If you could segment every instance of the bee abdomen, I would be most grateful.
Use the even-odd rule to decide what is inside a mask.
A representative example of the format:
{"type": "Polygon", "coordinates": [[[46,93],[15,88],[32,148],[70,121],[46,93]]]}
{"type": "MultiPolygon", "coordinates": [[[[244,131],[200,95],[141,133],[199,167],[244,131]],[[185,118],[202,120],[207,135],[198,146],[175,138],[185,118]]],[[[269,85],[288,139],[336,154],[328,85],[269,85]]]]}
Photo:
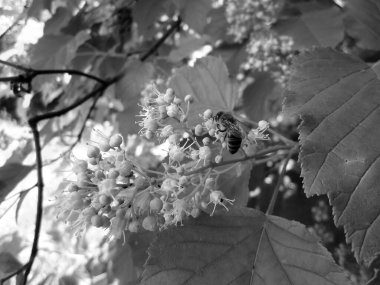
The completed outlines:
{"type": "Polygon", "coordinates": [[[242,141],[242,138],[234,135],[228,134],[227,139],[227,146],[230,153],[232,154],[236,153],[239,149],[241,145],[242,141]]]}

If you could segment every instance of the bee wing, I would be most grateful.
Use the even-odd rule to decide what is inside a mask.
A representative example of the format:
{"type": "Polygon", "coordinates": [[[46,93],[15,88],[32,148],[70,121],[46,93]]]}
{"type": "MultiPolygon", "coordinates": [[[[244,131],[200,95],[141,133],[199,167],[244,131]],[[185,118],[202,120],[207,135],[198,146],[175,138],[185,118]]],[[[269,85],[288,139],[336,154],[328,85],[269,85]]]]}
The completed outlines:
{"type": "Polygon", "coordinates": [[[243,137],[244,131],[241,126],[241,124],[237,121],[236,123],[232,123],[228,122],[228,126],[227,126],[229,134],[234,137],[241,138],[243,137]]]}

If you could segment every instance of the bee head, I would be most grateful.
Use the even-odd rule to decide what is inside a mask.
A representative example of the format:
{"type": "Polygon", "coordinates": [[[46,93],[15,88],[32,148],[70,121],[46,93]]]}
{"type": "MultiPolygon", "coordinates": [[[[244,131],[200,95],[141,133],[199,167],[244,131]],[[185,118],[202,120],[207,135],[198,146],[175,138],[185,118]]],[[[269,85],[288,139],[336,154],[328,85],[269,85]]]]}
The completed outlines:
{"type": "Polygon", "coordinates": [[[221,111],[219,112],[213,117],[214,121],[219,121],[220,119],[224,114],[225,113],[221,111]]]}

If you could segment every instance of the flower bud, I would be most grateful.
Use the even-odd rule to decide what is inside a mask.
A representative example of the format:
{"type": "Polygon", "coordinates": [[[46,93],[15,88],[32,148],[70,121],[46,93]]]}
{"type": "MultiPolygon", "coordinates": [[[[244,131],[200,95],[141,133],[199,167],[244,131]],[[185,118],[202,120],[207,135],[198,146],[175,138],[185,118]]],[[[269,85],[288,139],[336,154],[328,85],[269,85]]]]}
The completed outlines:
{"type": "Polygon", "coordinates": [[[211,155],[211,150],[208,146],[204,146],[199,148],[199,158],[205,160],[205,161],[210,159],[211,155]]]}
{"type": "Polygon", "coordinates": [[[268,129],[269,128],[269,124],[268,122],[264,120],[260,120],[258,123],[258,127],[259,131],[264,131],[268,129]]]}
{"type": "Polygon", "coordinates": [[[115,169],[111,169],[108,174],[108,178],[115,179],[119,176],[119,171],[118,171],[115,169]]]}
{"type": "Polygon", "coordinates": [[[98,164],[98,158],[94,157],[92,157],[88,159],[89,164],[94,165],[94,166],[98,164]]]}
{"type": "Polygon", "coordinates": [[[107,143],[109,142],[103,142],[99,144],[99,147],[102,152],[108,152],[110,149],[111,148],[109,144],[107,143]]]}
{"type": "Polygon", "coordinates": [[[98,157],[100,153],[100,149],[96,146],[89,145],[87,148],[87,156],[90,158],[94,158],[98,157]]]}
{"type": "Polygon", "coordinates": [[[141,190],[146,188],[147,186],[148,188],[149,183],[145,177],[141,176],[137,176],[134,181],[134,185],[136,190],[141,190]]]}
{"type": "Polygon", "coordinates": [[[208,137],[206,137],[202,139],[202,142],[204,146],[208,146],[211,142],[211,139],[208,137]]]}
{"type": "Polygon", "coordinates": [[[203,126],[199,124],[195,126],[194,132],[196,136],[201,136],[203,132],[203,126]]]}
{"type": "Polygon", "coordinates": [[[174,90],[172,88],[168,88],[165,93],[163,97],[165,102],[169,104],[173,102],[174,98],[174,90]]]}
{"type": "Polygon", "coordinates": [[[150,210],[152,213],[156,213],[160,212],[163,206],[163,202],[160,198],[156,197],[150,201],[150,210]]]}
{"type": "Polygon", "coordinates": [[[119,134],[114,134],[114,136],[113,134],[109,140],[109,144],[110,146],[116,148],[121,146],[119,145],[121,145],[123,141],[123,137],[119,134]]]}
{"type": "Polygon", "coordinates": [[[99,196],[99,202],[102,206],[109,205],[112,201],[112,197],[111,197],[103,194],[99,196]]]}
{"type": "Polygon", "coordinates": [[[212,118],[213,114],[212,110],[210,109],[208,109],[204,111],[203,116],[204,120],[208,120],[212,118]]]}
{"type": "Polygon", "coordinates": [[[142,227],[147,230],[150,231],[156,231],[158,229],[156,217],[150,215],[145,217],[142,223],[142,227]]]}
{"type": "Polygon", "coordinates": [[[145,132],[145,135],[146,139],[151,140],[153,138],[154,134],[152,131],[148,130],[145,132]]]}
{"type": "Polygon", "coordinates": [[[118,170],[120,175],[126,177],[130,176],[132,174],[133,164],[131,161],[127,160],[121,163],[119,168],[118,170]]]}
{"type": "Polygon", "coordinates": [[[215,162],[218,163],[222,162],[223,158],[221,155],[217,155],[216,157],[215,155],[215,162]]]}
{"type": "Polygon", "coordinates": [[[191,94],[187,94],[189,95],[186,95],[184,101],[187,103],[192,103],[194,99],[194,98],[191,94]]]}
{"type": "Polygon", "coordinates": [[[170,105],[166,107],[167,113],[168,116],[170,117],[174,117],[178,116],[179,112],[180,111],[178,106],[177,105],[172,103],[171,105],[170,103],[170,105]]]}

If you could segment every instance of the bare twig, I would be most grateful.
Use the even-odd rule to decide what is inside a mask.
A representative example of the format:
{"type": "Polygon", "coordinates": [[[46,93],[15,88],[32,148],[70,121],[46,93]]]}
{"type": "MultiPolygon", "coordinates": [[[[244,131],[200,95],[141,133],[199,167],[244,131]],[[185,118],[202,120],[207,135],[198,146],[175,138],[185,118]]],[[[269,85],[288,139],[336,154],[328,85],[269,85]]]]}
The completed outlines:
{"type": "Polygon", "coordinates": [[[280,174],[278,178],[277,183],[273,192],[273,194],[271,198],[270,203],[266,212],[267,215],[271,215],[273,212],[274,208],[277,198],[280,187],[282,185],[284,176],[286,171],[287,165],[291,157],[298,149],[298,145],[296,145],[290,150],[283,164],[283,166],[280,174]]]}

